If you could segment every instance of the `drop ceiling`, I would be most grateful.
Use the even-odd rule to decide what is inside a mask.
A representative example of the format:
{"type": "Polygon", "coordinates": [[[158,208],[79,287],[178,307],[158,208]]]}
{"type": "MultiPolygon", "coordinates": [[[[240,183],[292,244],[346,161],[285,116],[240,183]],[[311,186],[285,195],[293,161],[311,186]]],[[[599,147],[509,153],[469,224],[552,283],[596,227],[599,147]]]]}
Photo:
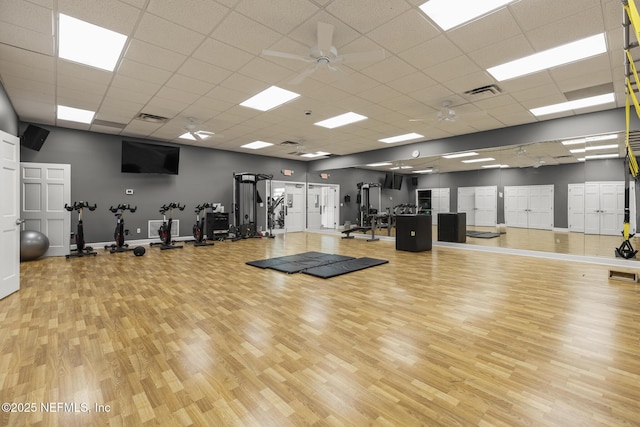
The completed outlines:
{"type": "Polygon", "coordinates": [[[20,119],[25,122],[301,160],[300,153],[323,151],[341,156],[388,147],[377,140],[416,131],[423,138],[391,145],[409,144],[624,106],[621,6],[620,0],[521,0],[468,24],[443,32],[417,8],[425,0],[190,0],[172,1],[150,0],[3,0],[0,4],[0,78],[20,119]],[[127,45],[114,72],[103,71],[56,58],[57,19],[59,12],[127,35],[127,45]],[[504,62],[605,31],[608,52],[586,60],[502,82],[495,81],[485,69],[504,62]],[[307,55],[316,41],[318,21],[334,25],[333,42],[340,55],[382,49],[386,58],[373,63],[337,64],[337,72],[322,68],[296,85],[290,82],[307,69],[308,63],[261,55],[264,49],[307,55]],[[614,89],[616,103],[536,118],[529,109],[574,99],[579,93],[590,94],[614,89]],[[298,93],[302,96],[273,110],[261,112],[238,105],[272,84],[298,93]],[[97,111],[94,121],[87,125],[55,119],[58,104],[97,111]],[[368,116],[367,120],[331,130],[315,126],[315,122],[351,111],[368,116]],[[190,141],[177,138],[194,122],[199,130],[216,134],[205,141],[190,141]],[[445,102],[457,113],[455,122],[439,121],[437,116],[445,102]],[[240,147],[257,139],[275,145],[256,151],[240,147]],[[166,121],[147,121],[136,118],[141,114],[164,117],[166,121]],[[488,86],[477,94],[468,92],[488,86]]]}

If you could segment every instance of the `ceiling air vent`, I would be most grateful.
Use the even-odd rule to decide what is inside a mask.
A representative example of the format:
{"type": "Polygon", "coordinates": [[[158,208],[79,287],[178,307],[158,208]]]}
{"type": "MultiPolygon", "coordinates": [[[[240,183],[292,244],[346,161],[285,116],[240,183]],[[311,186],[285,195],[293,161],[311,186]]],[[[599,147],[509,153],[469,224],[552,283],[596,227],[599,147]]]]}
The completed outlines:
{"type": "Polygon", "coordinates": [[[285,146],[295,146],[299,145],[299,142],[292,141],[288,141],[288,140],[280,143],[280,145],[285,146]]]}
{"type": "Polygon", "coordinates": [[[166,123],[169,119],[166,117],[151,114],[145,113],[141,113],[135,118],[146,122],[161,124],[162,123],[166,123]]]}
{"type": "Polygon", "coordinates": [[[497,85],[491,84],[492,85],[488,85],[472,89],[464,92],[465,95],[473,96],[482,95],[496,95],[501,93],[500,89],[497,85]]]}

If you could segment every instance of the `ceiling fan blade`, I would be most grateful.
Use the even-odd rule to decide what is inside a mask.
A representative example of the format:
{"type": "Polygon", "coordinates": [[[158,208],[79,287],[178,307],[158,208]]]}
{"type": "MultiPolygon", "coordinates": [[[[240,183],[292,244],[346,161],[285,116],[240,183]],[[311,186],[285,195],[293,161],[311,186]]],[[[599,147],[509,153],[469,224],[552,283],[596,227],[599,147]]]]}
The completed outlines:
{"type": "Polygon", "coordinates": [[[385,58],[385,51],[381,49],[379,50],[366,52],[347,54],[337,56],[331,63],[338,63],[340,62],[345,63],[366,62],[370,62],[379,61],[385,58]]]}
{"type": "Polygon", "coordinates": [[[308,68],[289,82],[290,84],[295,85],[300,83],[305,79],[316,71],[318,67],[318,65],[317,64],[308,68]]]}
{"type": "Polygon", "coordinates": [[[317,45],[321,55],[328,55],[332,46],[333,46],[332,42],[333,36],[334,26],[326,23],[318,22],[317,33],[317,45]]]}
{"type": "Polygon", "coordinates": [[[263,56],[268,56],[277,57],[295,60],[307,62],[313,62],[315,59],[308,57],[289,53],[270,50],[263,50],[262,53],[263,56]]]}
{"type": "Polygon", "coordinates": [[[202,141],[202,139],[198,132],[191,131],[190,133],[196,141],[202,141]]]}

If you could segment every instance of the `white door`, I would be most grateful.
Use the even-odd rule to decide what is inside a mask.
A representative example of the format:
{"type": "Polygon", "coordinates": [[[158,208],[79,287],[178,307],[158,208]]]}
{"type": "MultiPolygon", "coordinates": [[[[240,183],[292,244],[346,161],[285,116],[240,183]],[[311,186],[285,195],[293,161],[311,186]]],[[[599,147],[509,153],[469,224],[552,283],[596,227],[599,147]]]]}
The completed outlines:
{"type": "Polygon", "coordinates": [[[585,184],[568,184],[568,228],[570,232],[585,232],[585,184]]]}
{"type": "Polygon", "coordinates": [[[307,227],[310,229],[318,229],[322,228],[322,219],[321,215],[322,203],[322,188],[318,186],[315,186],[309,183],[307,191],[307,227]]]}
{"type": "Polygon", "coordinates": [[[323,228],[334,229],[337,227],[337,222],[336,218],[339,218],[339,186],[335,185],[322,187],[321,204],[321,224],[323,228]]]}
{"type": "Polygon", "coordinates": [[[285,205],[285,232],[294,232],[303,231],[305,226],[305,211],[304,194],[305,186],[302,184],[291,184],[287,183],[285,186],[285,197],[284,201],[285,205]]]}
{"type": "Polygon", "coordinates": [[[621,235],[624,219],[624,182],[600,183],[600,234],[605,235],[621,235]]]}
{"type": "Polygon", "coordinates": [[[70,213],[64,209],[65,203],[70,203],[70,164],[21,163],[22,203],[21,215],[24,221],[23,229],[39,231],[48,237],[50,245],[44,256],[63,256],[69,253],[70,231],[70,213]]]}
{"type": "Polygon", "coordinates": [[[475,222],[476,226],[497,226],[497,186],[486,186],[484,187],[475,187],[475,207],[476,205],[475,222]]]}
{"type": "Polygon", "coordinates": [[[20,284],[20,229],[19,224],[20,178],[20,149],[19,138],[4,132],[0,130],[0,194],[0,231],[1,235],[0,244],[0,299],[5,297],[19,290],[20,284]]]}
{"type": "Polygon", "coordinates": [[[554,185],[541,185],[539,186],[530,186],[528,189],[529,194],[528,201],[528,228],[550,230],[552,230],[554,225],[554,213],[553,209],[554,203],[554,185]]]}
{"type": "MultiPolygon", "coordinates": [[[[446,213],[450,212],[450,188],[432,188],[427,190],[431,191],[431,206],[432,224],[437,226],[437,219],[439,213],[446,213]]],[[[416,198],[418,197],[416,191],[416,198]]],[[[415,204],[419,206],[418,202],[415,204]]]]}
{"type": "Polygon", "coordinates": [[[515,186],[504,186],[505,222],[506,226],[511,227],[528,228],[528,217],[527,213],[528,205],[528,192],[526,188],[515,186]]]}
{"type": "Polygon", "coordinates": [[[585,221],[584,232],[587,234],[600,234],[600,185],[597,183],[585,183],[584,187],[585,191],[584,197],[585,221]]]}
{"type": "Polygon", "coordinates": [[[458,205],[457,212],[462,213],[463,211],[466,215],[466,224],[472,226],[476,225],[476,219],[475,192],[475,188],[471,187],[459,187],[458,190],[458,205]]]}

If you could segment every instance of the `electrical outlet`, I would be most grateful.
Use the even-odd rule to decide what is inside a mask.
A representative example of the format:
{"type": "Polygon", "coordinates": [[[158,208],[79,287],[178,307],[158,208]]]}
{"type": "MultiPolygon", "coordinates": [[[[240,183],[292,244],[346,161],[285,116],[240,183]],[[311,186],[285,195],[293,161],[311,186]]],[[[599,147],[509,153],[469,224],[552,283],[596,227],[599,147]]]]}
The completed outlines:
{"type": "Polygon", "coordinates": [[[137,234],[140,234],[141,233],[141,229],[139,228],[137,228],[136,231],[137,234]]]}
{"type": "Polygon", "coordinates": [[[125,192],[126,195],[132,195],[134,194],[134,190],[132,189],[126,189],[125,192]]]}

